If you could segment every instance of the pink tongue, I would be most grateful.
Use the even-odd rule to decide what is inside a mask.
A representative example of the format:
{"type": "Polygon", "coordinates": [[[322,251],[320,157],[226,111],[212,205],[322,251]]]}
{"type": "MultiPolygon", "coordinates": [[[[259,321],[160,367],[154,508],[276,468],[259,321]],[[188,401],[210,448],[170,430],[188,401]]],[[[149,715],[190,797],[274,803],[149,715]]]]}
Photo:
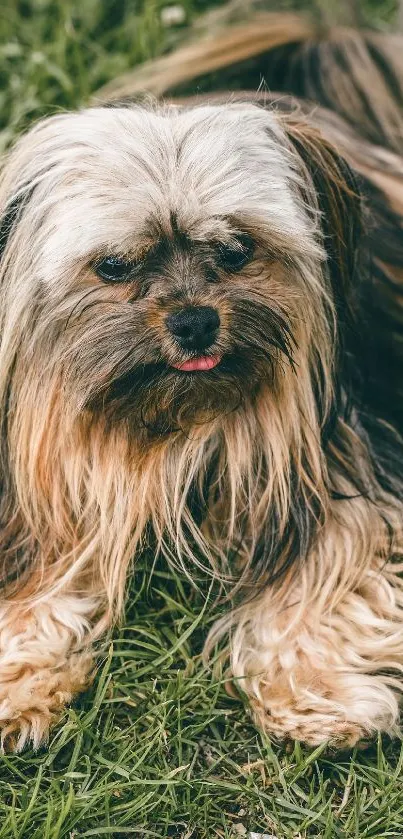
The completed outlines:
{"type": "Polygon", "coordinates": [[[200,357],[191,359],[181,364],[173,364],[172,366],[177,369],[183,371],[204,371],[212,369],[220,363],[222,356],[207,356],[205,357],[200,357]]]}

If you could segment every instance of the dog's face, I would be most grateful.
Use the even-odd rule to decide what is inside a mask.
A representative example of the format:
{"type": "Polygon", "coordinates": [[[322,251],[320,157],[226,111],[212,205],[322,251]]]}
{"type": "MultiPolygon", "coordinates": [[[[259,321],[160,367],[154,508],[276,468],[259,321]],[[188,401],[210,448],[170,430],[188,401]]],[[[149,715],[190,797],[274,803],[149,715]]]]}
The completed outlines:
{"type": "Polygon", "coordinates": [[[158,435],[224,414],[254,399],[263,386],[281,395],[283,382],[295,373],[301,352],[307,353],[314,321],[318,333],[318,279],[322,254],[315,237],[315,224],[302,203],[300,170],[276,118],[257,107],[237,105],[179,111],[173,108],[158,112],[137,108],[96,109],[51,119],[38,127],[22,143],[13,160],[19,178],[14,193],[20,220],[14,238],[14,254],[20,244],[14,274],[28,252],[30,267],[21,268],[17,301],[32,312],[26,323],[32,353],[39,352],[46,368],[57,370],[63,391],[79,411],[106,414],[112,423],[122,419],[158,435]]]}

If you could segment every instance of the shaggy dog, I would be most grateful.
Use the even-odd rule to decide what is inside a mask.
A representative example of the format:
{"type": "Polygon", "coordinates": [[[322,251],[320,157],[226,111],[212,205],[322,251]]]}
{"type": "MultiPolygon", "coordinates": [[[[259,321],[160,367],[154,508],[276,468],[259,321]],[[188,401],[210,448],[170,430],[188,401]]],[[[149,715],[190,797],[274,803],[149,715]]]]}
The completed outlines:
{"type": "MultiPolygon", "coordinates": [[[[128,568],[145,546],[191,572],[195,566],[233,586],[233,608],[211,633],[209,647],[226,636],[229,663],[258,723],[275,736],[346,747],[379,731],[397,731],[403,662],[402,323],[402,164],[398,151],[400,125],[392,60],[369,54],[370,68],[364,79],[369,89],[377,72],[389,98],[375,99],[381,110],[371,132],[357,132],[359,113],[352,105],[348,122],[329,97],[329,111],[266,95],[195,106],[118,104],[45,118],[18,141],[4,165],[0,188],[1,222],[0,351],[1,491],[0,721],[3,743],[20,750],[29,740],[37,748],[64,704],[87,685],[93,668],[92,646],[122,613],[128,568]]],[[[303,79],[325,79],[312,59],[318,44],[300,43],[289,26],[287,53],[273,60],[279,88],[303,96],[303,79]],[[301,46],[303,59],[295,78],[301,89],[279,79],[279,67],[292,68],[301,46]]],[[[334,64],[346,76],[346,63],[336,49],[334,64]]],[[[351,90],[359,97],[357,78],[347,72],[351,90]]]]}

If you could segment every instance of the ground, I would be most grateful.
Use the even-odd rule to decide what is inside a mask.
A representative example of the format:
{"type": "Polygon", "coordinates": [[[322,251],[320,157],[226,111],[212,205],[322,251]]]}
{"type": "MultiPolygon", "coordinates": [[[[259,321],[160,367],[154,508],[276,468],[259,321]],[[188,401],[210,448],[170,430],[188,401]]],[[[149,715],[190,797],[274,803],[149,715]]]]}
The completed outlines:
{"type": "MultiPolygon", "coordinates": [[[[183,839],[236,839],[252,832],[272,835],[280,839],[331,839],[400,837],[403,829],[403,750],[399,742],[380,741],[367,750],[334,756],[321,749],[309,752],[300,746],[276,747],[252,726],[242,705],[226,691],[225,680],[204,667],[200,654],[207,631],[219,609],[212,591],[208,599],[161,564],[150,577],[150,563],[145,559],[132,578],[130,602],[124,624],[100,655],[99,669],[92,689],[65,713],[46,750],[0,757],[0,839],[77,839],[81,837],[175,837],[183,839]]],[[[161,21],[162,0],[103,0],[9,0],[0,4],[0,149],[4,149],[21,129],[45,113],[85,102],[93,90],[133,64],[172,45],[182,35],[183,27],[165,29],[161,21]]],[[[383,27],[392,20],[396,4],[388,0],[367,0],[361,5],[366,18],[383,27]]],[[[186,24],[212,3],[201,0],[182,0],[186,24]]]]}

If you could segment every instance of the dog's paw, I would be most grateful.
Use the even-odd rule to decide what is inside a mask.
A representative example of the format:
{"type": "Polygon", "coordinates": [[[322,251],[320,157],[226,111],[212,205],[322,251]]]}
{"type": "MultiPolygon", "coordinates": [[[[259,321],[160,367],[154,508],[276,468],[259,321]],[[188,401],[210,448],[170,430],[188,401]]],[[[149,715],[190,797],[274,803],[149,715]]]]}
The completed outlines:
{"type": "Polygon", "coordinates": [[[358,674],[353,677],[341,678],[338,691],[336,678],[334,689],[319,693],[308,688],[301,689],[296,693],[290,690],[283,691],[264,685],[259,692],[259,699],[250,696],[250,704],[253,717],[257,725],[278,741],[298,740],[313,748],[326,742],[331,749],[350,749],[355,746],[364,747],[380,732],[396,735],[398,730],[399,707],[396,695],[388,686],[383,683],[381,677],[369,677],[358,674]]]}
{"type": "Polygon", "coordinates": [[[83,654],[73,656],[59,669],[43,669],[35,671],[27,666],[19,671],[18,676],[11,680],[0,683],[0,741],[2,750],[19,752],[25,747],[31,744],[35,750],[48,740],[50,727],[60,718],[65,706],[72,700],[73,696],[88,685],[91,660],[90,656],[83,654]]]}
{"type": "Polygon", "coordinates": [[[316,747],[324,743],[328,743],[329,747],[339,750],[349,749],[361,743],[373,739],[376,729],[369,731],[358,724],[341,718],[336,712],[325,714],[317,714],[308,710],[304,713],[293,719],[281,717],[253,703],[252,708],[252,715],[257,726],[265,731],[278,742],[284,741],[297,740],[311,747],[316,747]]]}

